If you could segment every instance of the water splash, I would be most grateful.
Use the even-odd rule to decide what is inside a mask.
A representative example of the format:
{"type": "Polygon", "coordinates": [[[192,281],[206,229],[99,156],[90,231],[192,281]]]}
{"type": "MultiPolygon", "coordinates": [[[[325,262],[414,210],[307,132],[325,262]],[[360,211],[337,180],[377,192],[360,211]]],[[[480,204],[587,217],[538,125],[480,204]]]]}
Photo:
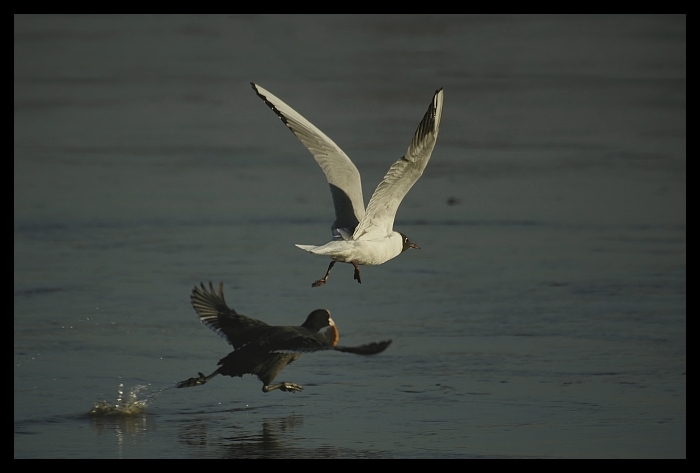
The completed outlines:
{"type": "Polygon", "coordinates": [[[111,404],[106,401],[98,401],[88,413],[89,416],[98,417],[110,416],[115,417],[124,417],[143,415],[147,406],[151,402],[164,391],[172,387],[167,387],[150,394],[146,394],[151,385],[137,385],[130,390],[125,395],[124,390],[124,385],[120,383],[118,389],[118,396],[115,404],[111,404]]]}

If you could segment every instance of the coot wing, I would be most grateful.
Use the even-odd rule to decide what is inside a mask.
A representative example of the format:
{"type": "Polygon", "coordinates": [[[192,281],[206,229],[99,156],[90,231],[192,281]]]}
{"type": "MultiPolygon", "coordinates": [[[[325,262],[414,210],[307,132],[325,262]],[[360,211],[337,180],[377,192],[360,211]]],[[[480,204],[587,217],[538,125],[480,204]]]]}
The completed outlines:
{"type": "Polygon", "coordinates": [[[270,326],[264,322],[239,314],[235,310],[228,307],[224,299],[222,282],[219,286],[217,293],[210,281],[208,291],[202,282],[201,289],[195,286],[191,295],[191,302],[202,323],[203,323],[223,338],[236,349],[254,340],[270,326]]]}
{"type": "MultiPolygon", "coordinates": [[[[269,346],[270,352],[294,352],[298,353],[311,352],[323,350],[333,350],[361,355],[373,355],[383,352],[391,344],[392,340],[387,340],[379,342],[373,342],[358,346],[335,346],[322,334],[312,334],[294,333],[290,330],[285,336],[281,336],[275,339],[269,346]]],[[[295,329],[295,327],[289,327],[289,329],[295,329]]]]}
{"type": "Polygon", "coordinates": [[[332,347],[334,350],[361,355],[374,355],[383,352],[392,342],[392,340],[385,340],[378,342],[373,342],[366,344],[358,346],[351,347],[339,346],[332,347]]]}

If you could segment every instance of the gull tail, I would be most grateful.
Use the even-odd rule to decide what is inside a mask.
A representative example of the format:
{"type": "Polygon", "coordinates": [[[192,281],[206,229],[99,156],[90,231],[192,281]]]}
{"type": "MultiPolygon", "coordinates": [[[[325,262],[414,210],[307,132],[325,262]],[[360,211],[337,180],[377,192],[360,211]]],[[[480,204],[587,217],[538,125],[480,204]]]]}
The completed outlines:
{"type": "Polygon", "coordinates": [[[309,245],[295,244],[295,246],[303,250],[310,252],[315,252],[313,250],[319,247],[315,246],[316,245],[309,245]]]}
{"type": "Polygon", "coordinates": [[[331,256],[336,255],[342,252],[345,248],[341,245],[346,242],[342,241],[332,241],[321,246],[296,244],[296,246],[301,249],[312,253],[318,255],[324,255],[331,256]]]}

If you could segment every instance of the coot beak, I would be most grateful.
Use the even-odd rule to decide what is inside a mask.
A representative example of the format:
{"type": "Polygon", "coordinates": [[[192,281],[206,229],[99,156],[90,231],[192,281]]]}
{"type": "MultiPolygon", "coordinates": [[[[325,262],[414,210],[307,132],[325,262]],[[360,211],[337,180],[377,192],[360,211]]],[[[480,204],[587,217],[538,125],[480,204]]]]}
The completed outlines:
{"type": "Polygon", "coordinates": [[[329,316],[329,330],[326,331],[326,336],[328,339],[332,346],[336,346],[339,341],[339,332],[336,326],[334,321],[329,316]]]}

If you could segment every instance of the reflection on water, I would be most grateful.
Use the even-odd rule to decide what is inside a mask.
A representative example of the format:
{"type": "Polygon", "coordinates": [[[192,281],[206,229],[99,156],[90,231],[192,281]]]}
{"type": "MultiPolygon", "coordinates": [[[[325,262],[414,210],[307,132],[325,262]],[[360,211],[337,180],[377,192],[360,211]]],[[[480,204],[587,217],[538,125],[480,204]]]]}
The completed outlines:
{"type": "Polygon", "coordinates": [[[278,418],[264,418],[259,431],[253,432],[246,426],[235,425],[219,426],[214,432],[210,432],[210,421],[200,420],[183,424],[179,436],[180,442],[194,448],[193,455],[220,458],[379,458],[392,456],[387,452],[356,450],[326,445],[310,448],[303,447],[311,442],[296,433],[304,424],[304,417],[299,414],[278,418]],[[229,431],[233,434],[217,437],[216,432],[229,431]]]}
{"type": "Polygon", "coordinates": [[[136,414],[127,414],[94,415],[91,410],[90,414],[93,428],[98,435],[114,433],[116,435],[118,451],[120,450],[127,438],[134,438],[140,435],[146,435],[155,428],[155,417],[143,412],[136,414]]]}
{"type": "Polygon", "coordinates": [[[209,432],[209,422],[201,420],[183,424],[179,436],[180,441],[189,446],[208,449],[214,447],[216,451],[215,455],[221,457],[251,458],[260,457],[269,457],[286,450],[292,446],[293,438],[291,432],[303,424],[303,416],[294,415],[278,419],[264,419],[260,432],[253,432],[243,427],[235,425],[230,426],[223,430],[232,431],[233,435],[218,438],[215,434],[209,432]]]}

